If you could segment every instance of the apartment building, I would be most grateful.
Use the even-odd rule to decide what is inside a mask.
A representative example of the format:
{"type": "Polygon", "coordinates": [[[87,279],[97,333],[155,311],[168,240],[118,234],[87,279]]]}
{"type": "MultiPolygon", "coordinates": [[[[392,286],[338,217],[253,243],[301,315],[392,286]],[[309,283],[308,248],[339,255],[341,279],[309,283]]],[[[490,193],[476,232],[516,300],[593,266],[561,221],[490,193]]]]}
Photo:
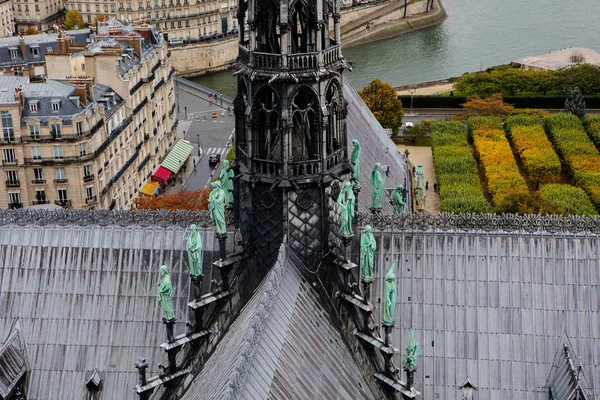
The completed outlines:
{"type": "Polygon", "coordinates": [[[57,50],[46,51],[46,67],[49,79],[40,83],[31,83],[27,77],[0,76],[0,101],[0,122],[3,132],[0,148],[2,160],[0,180],[4,179],[4,191],[0,189],[0,206],[13,208],[45,204],[77,208],[128,208],[139,191],[165,156],[174,142],[177,123],[175,112],[174,71],[171,67],[166,43],[158,33],[148,25],[128,26],[113,23],[102,27],[94,34],[90,35],[90,43],[83,45],[74,44],[68,34],[58,35],[57,50]]]}
{"type": "Polygon", "coordinates": [[[3,170],[0,176],[0,180],[4,180],[4,190],[0,190],[0,207],[19,208],[26,206],[53,204],[65,207],[86,208],[98,206],[98,184],[94,177],[95,171],[94,164],[97,157],[105,152],[105,144],[107,135],[106,124],[119,125],[125,115],[124,100],[104,85],[92,85],[91,81],[69,84],[54,80],[32,83],[27,77],[3,76],[0,80],[0,121],[2,128],[0,143],[3,170]]]}
{"type": "Polygon", "coordinates": [[[32,1],[26,0],[12,0],[12,11],[17,33],[24,33],[31,28],[41,32],[50,30],[54,26],[63,22],[65,14],[65,2],[62,0],[36,0],[32,1]]]}
{"type": "Polygon", "coordinates": [[[0,38],[13,36],[15,32],[15,25],[14,16],[12,10],[12,4],[9,0],[0,1],[0,38]]]}
{"type": "Polygon", "coordinates": [[[180,39],[187,40],[213,36],[237,29],[237,0],[144,0],[140,1],[130,0],[115,0],[110,2],[102,1],[92,2],[88,0],[71,0],[68,5],[68,9],[76,9],[81,13],[84,20],[91,24],[100,15],[105,16],[106,20],[117,19],[121,21],[131,21],[144,22],[151,25],[162,33],[166,33],[168,39],[180,39]]]}
{"type": "MultiPolygon", "coordinates": [[[[21,35],[10,37],[0,39],[0,75],[28,76],[30,81],[43,79],[46,74],[44,53],[58,50],[58,38],[59,34],[47,33],[32,35],[21,35]]],[[[82,29],[78,30],[69,31],[69,38],[74,44],[81,45],[87,44],[90,34],[90,29],[82,29]]]]}

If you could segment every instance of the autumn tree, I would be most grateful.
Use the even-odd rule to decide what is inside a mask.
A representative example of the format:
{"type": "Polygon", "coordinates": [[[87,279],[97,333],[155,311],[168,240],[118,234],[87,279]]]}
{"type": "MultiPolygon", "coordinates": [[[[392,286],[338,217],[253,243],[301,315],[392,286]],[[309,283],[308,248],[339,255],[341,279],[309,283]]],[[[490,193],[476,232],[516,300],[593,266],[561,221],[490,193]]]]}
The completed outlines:
{"type": "Polygon", "coordinates": [[[78,10],[69,10],[66,14],[65,20],[62,25],[64,30],[70,30],[84,28],[86,25],[83,20],[83,19],[78,10]]]}
{"type": "Polygon", "coordinates": [[[141,196],[135,199],[135,209],[158,210],[172,210],[170,211],[186,210],[199,211],[208,209],[208,198],[210,193],[209,189],[203,188],[192,191],[180,191],[176,193],[159,196],[155,197],[151,196],[141,196]]]}
{"type": "Polygon", "coordinates": [[[461,119],[476,116],[498,116],[502,117],[511,114],[514,110],[514,106],[503,101],[501,93],[496,93],[486,98],[482,98],[477,95],[467,98],[466,102],[461,105],[465,111],[461,116],[461,119]]]}
{"type": "Polygon", "coordinates": [[[397,97],[396,91],[388,82],[382,82],[376,78],[359,92],[360,96],[379,122],[383,128],[392,129],[393,133],[397,134],[401,125],[403,114],[401,101],[397,97]]]}
{"type": "Polygon", "coordinates": [[[33,35],[38,34],[41,32],[34,27],[29,27],[25,32],[24,34],[27,35],[33,35]]]}
{"type": "Polygon", "coordinates": [[[96,16],[94,21],[94,25],[98,25],[98,23],[101,23],[106,22],[106,17],[102,14],[100,14],[96,16]]]}

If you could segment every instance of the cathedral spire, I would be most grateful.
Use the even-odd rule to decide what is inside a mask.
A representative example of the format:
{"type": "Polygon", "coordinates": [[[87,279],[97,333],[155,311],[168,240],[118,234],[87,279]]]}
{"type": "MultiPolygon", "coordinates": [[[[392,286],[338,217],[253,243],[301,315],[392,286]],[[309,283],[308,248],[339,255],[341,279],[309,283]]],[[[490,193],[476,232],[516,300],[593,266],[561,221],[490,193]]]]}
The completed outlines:
{"type": "Polygon", "coordinates": [[[242,28],[247,17],[249,32],[241,30],[239,36],[239,54],[236,64],[238,83],[238,92],[235,102],[236,128],[236,197],[236,216],[245,239],[253,244],[262,256],[275,255],[284,236],[290,237],[290,244],[307,257],[316,256],[322,250],[328,228],[328,217],[325,191],[330,182],[348,171],[346,123],[346,103],[342,95],[344,62],[341,54],[339,16],[340,5],[338,0],[248,0],[240,1],[238,18],[242,28]]]}

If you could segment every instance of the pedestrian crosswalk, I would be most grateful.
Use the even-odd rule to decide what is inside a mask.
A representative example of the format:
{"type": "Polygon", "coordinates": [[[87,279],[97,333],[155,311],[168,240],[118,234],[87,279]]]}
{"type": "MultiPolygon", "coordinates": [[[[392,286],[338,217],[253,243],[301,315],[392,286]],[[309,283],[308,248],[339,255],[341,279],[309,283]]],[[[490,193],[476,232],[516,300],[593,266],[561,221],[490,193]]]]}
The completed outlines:
{"type": "Polygon", "coordinates": [[[208,154],[219,154],[224,155],[227,153],[228,149],[229,148],[210,148],[205,152],[208,154]]]}

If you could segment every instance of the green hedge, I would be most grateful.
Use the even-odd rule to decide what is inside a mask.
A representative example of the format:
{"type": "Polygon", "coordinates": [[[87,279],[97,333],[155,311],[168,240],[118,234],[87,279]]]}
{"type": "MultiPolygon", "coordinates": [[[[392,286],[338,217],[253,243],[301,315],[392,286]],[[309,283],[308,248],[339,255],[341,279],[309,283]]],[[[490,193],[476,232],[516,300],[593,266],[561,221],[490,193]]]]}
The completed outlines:
{"type": "Polygon", "coordinates": [[[464,124],[460,122],[433,122],[430,127],[435,171],[440,197],[440,212],[471,213],[487,213],[492,211],[491,206],[485,198],[480,183],[476,162],[468,146],[467,130],[464,124]]]}
{"type": "Polygon", "coordinates": [[[550,115],[545,118],[546,130],[557,151],[567,166],[569,173],[573,179],[575,185],[582,188],[588,195],[596,208],[600,210],[600,154],[586,133],[580,120],[575,115],[564,113],[550,115]]]}
{"type": "Polygon", "coordinates": [[[546,135],[540,117],[532,116],[515,115],[507,118],[505,122],[508,137],[512,145],[519,157],[526,173],[535,182],[549,183],[559,181],[561,172],[561,162],[546,135]]]}
{"type": "Polygon", "coordinates": [[[540,186],[539,194],[542,201],[541,212],[548,212],[565,215],[580,215],[587,216],[598,215],[585,191],[580,188],[568,185],[558,184],[548,184],[540,186]]]}
{"type": "Polygon", "coordinates": [[[585,117],[584,124],[587,132],[590,138],[594,143],[597,149],[600,150],[600,115],[589,115],[585,117]]]}
{"type": "MultiPolygon", "coordinates": [[[[561,94],[560,96],[503,96],[503,101],[514,106],[516,109],[564,109],[564,105],[567,97],[561,94]]],[[[413,95],[413,108],[462,108],[462,104],[466,102],[467,97],[463,96],[451,96],[429,95],[418,96],[413,95]]],[[[600,96],[583,96],[588,109],[600,109],[600,96]]],[[[406,110],[411,104],[411,95],[402,95],[398,96],[406,110]]]]}

